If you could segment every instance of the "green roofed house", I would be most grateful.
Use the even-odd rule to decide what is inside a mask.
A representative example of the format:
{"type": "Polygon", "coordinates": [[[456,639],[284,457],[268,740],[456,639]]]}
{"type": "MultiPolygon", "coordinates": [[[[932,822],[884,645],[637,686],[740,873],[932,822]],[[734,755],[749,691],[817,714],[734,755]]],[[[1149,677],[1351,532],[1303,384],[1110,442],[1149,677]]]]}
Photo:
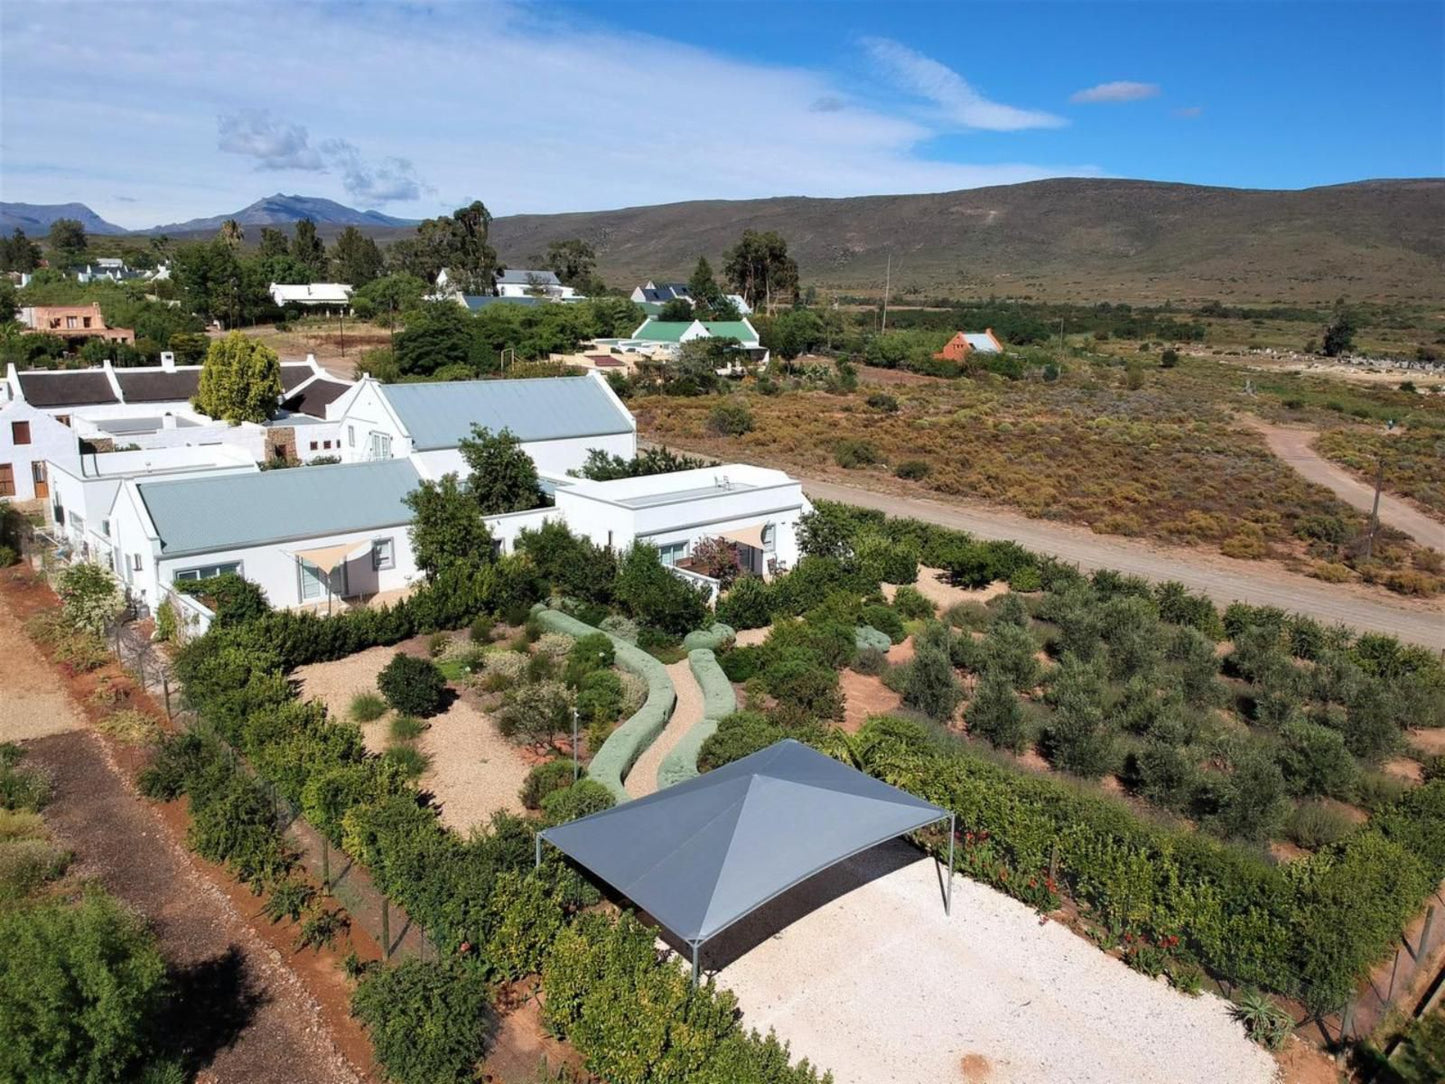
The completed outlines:
{"type": "Polygon", "coordinates": [[[747,319],[733,321],[663,321],[649,317],[626,341],[641,344],[665,345],[678,344],[700,338],[731,338],[737,340],[742,347],[751,349],[760,347],[759,334],[747,319]]]}

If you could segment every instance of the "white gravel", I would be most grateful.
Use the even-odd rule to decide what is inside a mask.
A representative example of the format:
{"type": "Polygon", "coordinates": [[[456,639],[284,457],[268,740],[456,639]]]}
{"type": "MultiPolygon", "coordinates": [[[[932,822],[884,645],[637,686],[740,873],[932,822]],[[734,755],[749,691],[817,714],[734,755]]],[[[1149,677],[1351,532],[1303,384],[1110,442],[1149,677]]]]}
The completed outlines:
{"type": "Polygon", "coordinates": [[[838,1084],[933,1084],[987,1081],[991,1084],[1267,1084],[1276,1077],[1276,1063],[1230,1018],[1227,1002],[1213,996],[1189,997],[1131,970],[1071,932],[1010,898],[958,875],[954,882],[952,916],[943,914],[940,868],[903,841],[894,841],[817,876],[719,937],[704,950],[704,968],[723,966],[717,981],[737,994],[747,1027],[776,1031],[797,1056],[832,1071],[838,1084]]]}

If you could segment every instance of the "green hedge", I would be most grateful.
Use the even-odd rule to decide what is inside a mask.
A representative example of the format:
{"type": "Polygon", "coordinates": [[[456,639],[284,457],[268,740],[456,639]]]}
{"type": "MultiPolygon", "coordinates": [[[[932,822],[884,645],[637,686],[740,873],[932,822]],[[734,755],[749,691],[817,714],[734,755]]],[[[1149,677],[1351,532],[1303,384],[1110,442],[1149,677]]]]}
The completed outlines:
{"type": "Polygon", "coordinates": [[[698,756],[705,742],[717,729],[718,721],[737,710],[736,697],[731,683],[711,650],[700,649],[689,652],[689,665],[704,694],[704,718],[691,728],[667,754],[659,767],[657,780],[660,790],[698,775],[698,756]]]}
{"type": "Polygon", "coordinates": [[[1118,935],[1128,932],[1156,941],[1173,936],[1211,972],[1234,983],[1257,985],[1299,999],[1320,1014],[1337,1010],[1350,998],[1359,979],[1384,955],[1445,873],[1445,779],[1423,785],[1336,845],[1280,868],[1198,833],[1143,823],[1125,804],[992,763],[908,720],[880,716],[867,724],[852,743],[861,766],[889,782],[957,812],[963,841],[958,864],[966,874],[1034,904],[1030,892],[1054,865],[1060,886],[1074,896],[1084,916],[1118,935]]]}
{"type": "Polygon", "coordinates": [[[722,649],[736,639],[736,630],[730,626],[717,621],[707,629],[694,630],[686,635],[683,640],[683,647],[690,652],[699,649],[714,651],[722,649]]]}
{"type": "MultiPolygon", "coordinates": [[[[676,702],[675,690],[663,664],[646,652],[618,637],[611,637],[616,650],[615,661],[617,665],[643,678],[648,684],[648,695],[642,707],[614,730],[593,757],[588,772],[590,778],[607,787],[619,802],[630,800],[623,781],[636,760],[666,726],[676,702]]],[[[598,630],[558,611],[539,607],[534,613],[545,628],[577,637],[595,634],[598,630]]]]}

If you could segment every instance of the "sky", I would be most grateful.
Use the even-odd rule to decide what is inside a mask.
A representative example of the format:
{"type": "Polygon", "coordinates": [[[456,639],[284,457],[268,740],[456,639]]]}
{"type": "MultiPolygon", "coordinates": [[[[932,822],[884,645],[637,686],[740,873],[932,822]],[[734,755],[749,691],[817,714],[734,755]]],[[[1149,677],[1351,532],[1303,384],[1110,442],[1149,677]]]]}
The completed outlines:
{"type": "Polygon", "coordinates": [[[405,218],[425,218],[482,198],[494,215],[579,211],[687,200],[943,191],[1060,176],[1121,177],[1257,188],[1298,188],[1371,178],[1445,175],[1445,3],[1368,2],[990,2],[675,3],[461,2],[89,2],[0,0],[0,200],[39,203],[81,202],[118,225],[140,228],[233,211],[275,191],[323,197],[405,218]]]}

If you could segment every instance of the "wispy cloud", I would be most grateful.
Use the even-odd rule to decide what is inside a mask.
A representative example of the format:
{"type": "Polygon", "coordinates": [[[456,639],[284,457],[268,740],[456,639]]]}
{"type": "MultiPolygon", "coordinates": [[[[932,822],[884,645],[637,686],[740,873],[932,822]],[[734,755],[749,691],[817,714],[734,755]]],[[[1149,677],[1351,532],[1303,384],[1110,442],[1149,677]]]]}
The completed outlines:
{"type": "Polygon", "coordinates": [[[825,95],[814,100],[810,106],[811,111],[825,113],[842,111],[847,105],[842,98],[834,95],[825,95]]]}
{"type": "Polygon", "coordinates": [[[243,110],[218,116],[218,148],[223,151],[254,158],[260,170],[281,170],[321,171],[326,168],[321,154],[310,145],[307,129],[298,124],[284,122],[263,110],[243,110]]]}
{"type": "Polygon", "coordinates": [[[134,203],[138,202],[137,198],[130,196],[117,194],[112,196],[112,199],[124,203],[134,203]]]}
{"type": "Polygon", "coordinates": [[[388,157],[375,164],[366,164],[357,148],[348,141],[338,139],[325,142],[322,149],[336,164],[342,176],[342,183],[350,195],[365,202],[376,203],[417,200],[430,187],[417,178],[413,165],[409,160],[397,157],[388,157]]]}
{"type": "Polygon", "coordinates": [[[1204,112],[1203,106],[1190,106],[1173,109],[1173,116],[1185,119],[1194,119],[1200,117],[1204,112]]]}
{"type": "Polygon", "coordinates": [[[1074,103],[1088,104],[1132,102],[1157,97],[1162,91],[1158,84],[1129,81],[1115,81],[1101,84],[1075,92],[1069,100],[1074,103]]]}
{"type": "Polygon", "coordinates": [[[863,44],[883,75],[906,92],[931,102],[947,120],[962,128],[998,131],[1058,127],[1067,123],[1063,118],[1044,112],[1019,108],[988,100],[962,76],[944,64],[890,39],[882,38],[866,38],[863,44]]]}

